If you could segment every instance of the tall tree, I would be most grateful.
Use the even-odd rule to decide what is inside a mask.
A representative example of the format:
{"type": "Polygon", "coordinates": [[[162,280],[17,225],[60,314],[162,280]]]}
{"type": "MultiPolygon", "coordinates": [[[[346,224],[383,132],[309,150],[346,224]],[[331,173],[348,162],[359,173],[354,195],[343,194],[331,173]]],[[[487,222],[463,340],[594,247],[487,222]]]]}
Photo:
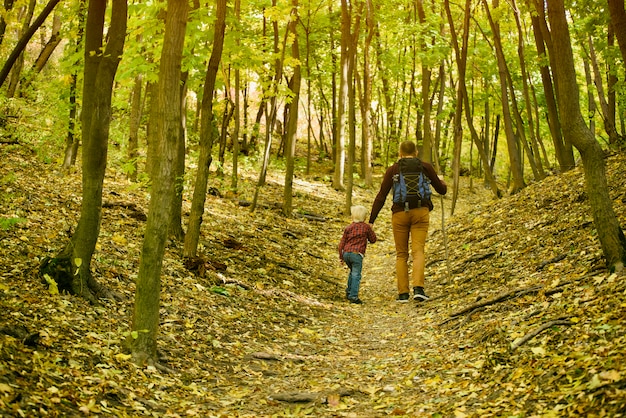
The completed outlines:
{"type": "Polygon", "coordinates": [[[348,46],[350,42],[352,17],[350,12],[352,3],[347,0],[341,0],[341,34],[340,51],[341,49],[339,70],[340,76],[338,97],[337,114],[336,118],[337,122],[336,134],[335,165],[333,179],[333,187],[337,190],[345,190],[344,180],[346,152],[345,147],[346,115],[348,95],[348,85],[351,81],[348,78],[349,64],[349,55],[348,46]]]}
{"type": "Polygon", "coordinates": [[[6,60],[0,72],[0,86],[3,85],[13,66],[25,48],[32,37],[45,21],[48,16],[53,10],[60,0],[49,0],[49,1],[39,15],[22,35],[6,60]]]}
{"type": "Polygon", "coordinates": [[[215,22],[213,47],[209,61],[204,84],[202,100],[198,164],[187,230],[185,237],[183,255],[188,258],[196,255],[205,203],[208,183],[209,169],[212,159],[211,155],[214,139],[213,95],[215,88],[216,80],[223,49],[226,21],[226,6],[227,0],[216,0],[216,18],[215,22]]]}
{"type": "Polygon", "coordinates": [[[43,266],[44,271],[55,271],[55,265],[63,267],[58,272],[65,272],[65,277],[54,277],[73,293],[80,295],[95,303],[98,296],[108,296],[112,295],[92,276],[90,269],[91,262],[98,238],[101,224],[103,182],[106,169],[113,83],[122,54],[126,35],[127,15],[127,0],[113,0],[109,26],[105,24],[106,11],[106,2],[95,0],[89,0],[85,33],[84,73],[83,82],[83,103],[81,117],[83,146],[82,151],[82,201],[80,217],[76,230],[69,243],[59,255],[43,266]],[[105,26],[109,28],[108,33],[104,32],[105,26]]]}
{"type": "MultiPolygon", "coordinates": [[[[557,98],[562,119],[564,136],[573,144],[580,153],[583,163],[585,178],[586,190],[599,240],[604,254],[607,266],[611,270],[622,270],[626,261],[626,239],[613,209],[606,177],[604,155],[600,146],[591,133],[586,124],[580,108],[579,94],[571,40],[563,0],[551,0],[547,8],[553,48],[550,52],[554,54],[554,66],[553,70],[557,76],[557,98]]],[[[539,8],[538,0],[535,0],[535,7],[539,8]]]]}
{"type": "Polygon", "coordinates": [[[540,72],[545,102],[548,125],[561,171],[566,171],[575,167],[574,157],[572,144],[566,141],[563,137],[561,122],[559,115],[555,89],[556,82],[553,82],[553,74],[548,63],[550,58],[546,50],[552,49],[552,42],[545,23],[544,11],[542,5],[541,9],[531,15],[531,21],[533,28],[533,33],[538,56],[540,64],[540,72]]]}
{"type": "Polygon", "coordinates": [[[152,144],[157,147],[158,162],[152,173],[152,189],[136,288],[135,302],[131,327],[132,332],[127,341],[130,347],[134,362],[139,365],[152,364],[157,360],[157,339],[160,303],[160,278],[165,245],[175,192],[176,161],[180,139],[181,101],[180,81],[182,56],[189,5],[188,0],[168,0],[164,39],[159,68],[159,79],[156,89],[156,96],[152,102],[150,113],[152,144]]]}
{"type": "Polygon", "coordinates": [[[293,74],[289,86],[292,92],[291,101],[288,108],[288,121],[286,134],[287,138],[285,149],[286,168],[285,173],[283,209],[283,215],[290,217],[292,214],[293,206],[292,201],[295,153],[296,149],[298,120],[298,111],[300,103],[301,73],[301,67],[297,28],[298,16],[298,0],[292,0],[292,5],[291,20],[288,26],[288,31],[293,38],[292,43],[292,56],[294,63],[293,74]]]}
{"type": "Polygon", "coordinates": [[[617,39],[619,48],[624,62],[626,62],[626,11],[625,9],[624,0],[607,0],[609,11],[610,20],[617,39]]]}
{"type": "MultiPolygon", "coordinates": [[[[514,126],[512,118],[511,107],[508,86],[508,69],[501,40],[500,27],[499,23],[492,18],[487,0],[483,0],[484,7],[489,19],[492,30],[499,74],[502,114],[507,142],[508,148],[510,169],[512,174],[513,182],[510,189],[510,193],[515,193],[524,188],[525,184],[523,173],[521,157],[521,151],[514,130],[514,126]]],[[[493,9],[499,8],[499,0],[493,0],[493,9]]]]}

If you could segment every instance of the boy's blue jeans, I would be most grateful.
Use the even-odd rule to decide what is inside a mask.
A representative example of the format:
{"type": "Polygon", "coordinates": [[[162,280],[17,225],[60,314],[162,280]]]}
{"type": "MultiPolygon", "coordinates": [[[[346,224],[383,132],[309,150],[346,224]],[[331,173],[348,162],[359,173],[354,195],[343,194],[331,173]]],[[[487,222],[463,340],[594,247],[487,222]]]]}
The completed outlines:
{"type": "Polygon", "coordinates": [[[359,253],[349,252],[343,253],[343,258],[350,271],[348,276],[348,280],[346,292],[348,299],[357,299],[360,285],[362,268],[363,260],[363,255],[359,253]]]}

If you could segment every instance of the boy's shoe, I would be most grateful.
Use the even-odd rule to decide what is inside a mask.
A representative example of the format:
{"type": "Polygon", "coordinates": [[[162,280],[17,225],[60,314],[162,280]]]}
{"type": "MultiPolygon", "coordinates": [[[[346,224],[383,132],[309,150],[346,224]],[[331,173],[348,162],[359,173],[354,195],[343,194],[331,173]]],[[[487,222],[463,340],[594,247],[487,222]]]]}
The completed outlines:
{"type": "Polygon", "coordinates": [[[429,300],[429,296],[426,295],[422,287],[414,287],[414,292],[413,299],[419,301],[424,301],[429,300]]]}
{"type": "Polygon", "coordinates": [[[358,298],[348,298],[349,302],[353,304],[363,304],[363,301],[361,300],[357,297],[358,298]]]}
{"type": "Polygon", "coordinates": [[[399,294],[397,299],[396,300],[396,301],[401,303],[405,303],[409,301],[409,293],[402,293],[400,294],[399,294]]]}

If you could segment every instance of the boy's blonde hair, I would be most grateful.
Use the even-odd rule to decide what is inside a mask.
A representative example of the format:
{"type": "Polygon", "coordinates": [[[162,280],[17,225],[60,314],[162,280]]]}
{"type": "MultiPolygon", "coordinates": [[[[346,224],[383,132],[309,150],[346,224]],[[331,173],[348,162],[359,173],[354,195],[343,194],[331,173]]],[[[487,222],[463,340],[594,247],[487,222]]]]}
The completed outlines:
{"type": "Polygon", "coordinates": [[[356,205],[351,207],[351,216],[353,221],[362,222],[364,222],[366,218],[367,214],[367,208],[361,205],[356,205]]]}

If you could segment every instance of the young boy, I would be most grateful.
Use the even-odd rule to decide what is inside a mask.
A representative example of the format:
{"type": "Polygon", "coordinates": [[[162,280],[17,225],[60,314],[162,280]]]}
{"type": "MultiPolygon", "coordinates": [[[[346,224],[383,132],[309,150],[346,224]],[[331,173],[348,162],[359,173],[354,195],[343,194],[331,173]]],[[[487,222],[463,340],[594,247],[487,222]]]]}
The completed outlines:
{"type": "Polygon", "coordinates": [[[363,206],[358,205],[351,207],[351,213],[352,223],[345,228],[339,244],[339,253],[340,261],[346,263],[350,270],[346,290],[346,295],[350,303],[359,304],[363,304],[358,296],[361,278],[362,264],[368,242],[374,243],[377,239],[376,235],[370,225],[365,222],[367,214],[367,209],[363,206]]]}

